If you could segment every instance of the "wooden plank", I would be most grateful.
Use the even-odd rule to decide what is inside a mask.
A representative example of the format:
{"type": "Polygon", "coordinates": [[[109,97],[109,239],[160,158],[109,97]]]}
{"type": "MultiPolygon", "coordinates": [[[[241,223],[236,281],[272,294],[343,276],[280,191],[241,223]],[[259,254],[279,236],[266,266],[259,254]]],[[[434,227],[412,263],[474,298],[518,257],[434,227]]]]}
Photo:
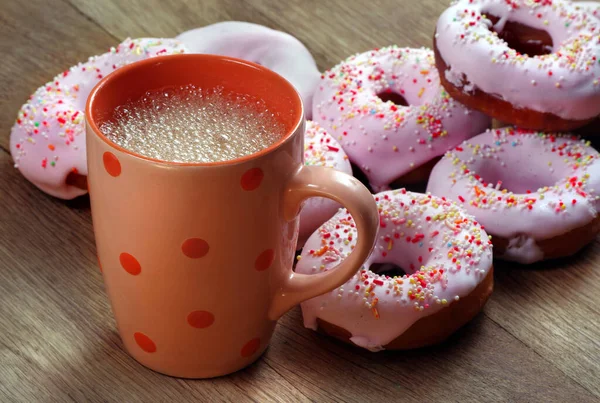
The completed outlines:
{"type": "Polygon", "coordinates": [[[580,399],[585,402],[595,400],[591,394],[556,368],[484,315],[479,316],[444,344],[431,348],[405,352],[388,352],[374,353],[341,344],[335,340],[300,327],[301,315],[299,310],[294,310],[279,322],[289,331],[279,332],[287,338],[287,343],[273,343],[271,351],[282,349],[281,356],[294,362],[293,366],[283,361],[273,367],[300,389],[309,388],[313,394],[320,389],[332,391],[342,400],[351,402],[406,401],[563,401],[580,399]]]}
{"type": "Polygon", "coordinates": [[[245,20],[253,17],[256,13],[252,6],[243,1],[231,0],[209,0],[195,3],[134,0],[125,2],[115,1],[96,2],[85,0],[68,0],[78,9],[90,18],[97,22],[105,29],[113,35],[120,38],[133,37],[173,37],[186,30],[226,20],[245,20]]]}
{"type": "Polygon", "coordinates": [[[407,1],[386,1],[382,0],[369,2],[329,1],[311,1],[295,0],[282,2],[267,0],[258,0],[251,2],[269,22],[267,25],[290,33],[305,43],[314,56],[321,70],[330,68],[352,54],[393,44],[409,47],[431,47],[435,25],[439,14],[449,5],[447,0],[407,1]]]}
{"type": "MultiPolygon", "coordinates": [[[[254,366],[228,377],[199,381],[181,380],[160,375],[140,366],[123,351],[96,265],[89,207],[86,198],[66,203],[48,197],[26,182],[12,166],[9,155],[0,150],[0,199],[4,203],[0,215],[0,283],[0,401],[181,401],[393,401],[592,401],[600,397],[600,328],[597,322],[600,276],[594,269],[600,259],[598,242],[576,258],[529,268],[505,264],[496,266],[496,291],[482,314],[442,346],[417,351],[372,353],[353,348],[303,328],[298,307],[281,320],[268,352],[254,366]]],[[[130,2],[74,0],[70,3],[37,1],[4,3],[0,18],[1,50],[5,56],[0,72],[1,147],[8,148],[8,134],[19,107],[33,90],[57,73],[129,36],[173,36],[184,30],[224,20],[246,20],[286,31],[301,39],[313,53],[321,69],[329,68],[350,54],[395,43],[401,46],[430,46],[435,20],[448,3],[444,0],[430,0],[419,2],[376,1],[368,8],[361,2],[327,1],[210,0],[197,3],[134,0],[130,2]]]]}
{"type": "Polygon", "coordinates": [[[0,52],[3,56],[0,71],[0,140],[0,147],[8,150],[10,129],[13,125],[20,107],[37,88],[49,81],[57,74],[95,54],[103,53],[118,42],[115,38],[91,21],[85,18],[74,8],[60,1],[31,0],[33,1],[13,1],[3,2],[0,17],[0,52]]]}
{"type": "Polygon", "coordinates": [[[84,0],[69,0],[81,11],[96,21],[113,35],[122,38],[129,36],[174,36],[186,30],[226,20],[242,20],[264,25],[290,33],[302,41],[313,54],[321,70],[328,68],[354,53],[392,44],[403,46],[431,46],[435,21],[447,4],[445,0],[431,0],[420,2],[403,2],[401,6],[395,1],[386,1],[373,2],[371,7],[365,7],[363,2],[327,1],[310,1],[296,0],[283,2],[270,0],[244,1],[228,0],[224,1],[214,0],[199,2],[193,5],[187,3],[174,6],[169,3],[156,1],[150,6],[142,0],[127,2],[110,1],[101,3],[84,0]]]}
{"type": "Polygon", "coordinates": [[[544,262],[531,267],[527,267],[504,263],[496,267],[496,290],[485,313],[493,320],[566,374],[600,398],[600,313],[598,301],[600,294],[600,272],[597,265],[600,260],[600,242],[596,242],[575,257],[554,262],[544,262]]]}

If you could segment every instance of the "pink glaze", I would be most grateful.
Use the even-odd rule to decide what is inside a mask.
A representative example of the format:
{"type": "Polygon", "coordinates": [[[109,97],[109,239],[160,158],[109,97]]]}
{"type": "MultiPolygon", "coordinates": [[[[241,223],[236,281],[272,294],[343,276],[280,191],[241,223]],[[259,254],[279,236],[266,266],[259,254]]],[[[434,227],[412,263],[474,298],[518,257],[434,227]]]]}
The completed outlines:
{"type": "MultiPolygon", "coordinates": [[[[305,327],[317,330],[317,317],[347,330],[353,335],[350,340],[356,345],[377,352],[408,329],[419,319],[431,315],[472,292],[485,277],[492,265],[492,247],[486,232],[456,204],[429,195],[407,192],[403,189],[380,193],[374,196],[379,208],[380,226],[375,248],[360,272],[342,286],[331,292],[301,303],[305,327]],[[393,263],[403,268],[408,274],[401,277],[391,277],[376,274],[369,269],[374,263],[393,263]]],[[[357,234],[353,219],[344,208],[322,226],[307,241],[296,267],[296,273],[311,274],[328,271],[346,257],[356,244],[357,234]]]]}
{"type": "Polygon", "coordinates": [[[580,8],[589,13],[594,17],[600,19],[600,2],[592,1],[583,1],[579,2],[575,2],[574,5],[578,8],[580,8]]]}
{"type": "Polygon", "coordinates": [[[312,56],[306,47],[296,38],[286,33],[268,28],[264,26],[247,22],[227,21],[187,31],[175,37],[180,40],[194,53],[209,53],[239,58],[260,64],[272,70],[281,75],[293,84],[300,94],[304,103],[307,118],[311,118],[312,96],[319,80],[320,73],[312,56]]]}
{"type": "Polygon", "coordinates": [[[597,216],[600,205],[600,154],[585,142],[573,136],[537,133],[528,131],[507,128],[485,132],[464,143],[447,153],[434,168],[429,179],[427,190],[437,196],[444,196],[458,202],[483,225],[491,235],[509,239],[509,246],[503,258],[529,264],[543,259],[543,255],[535,242],[557,236],[587,224],[597,216]]]}
{"type": "Polygon", "coordinates": [[[569,120],[582,120],[592,118],[600,114],[600,23],[591,13],[569,1],[556,0],[461,0],[456,2],[439,17],[435,39],[441,57],[450,68],[443,73],[449,81],[467,93],[477,88],[489,94],[493,94],[519,108],[528,108],[539,112],[550,113],[569,120]],[[500,18],[495,28],[499,31],[507,21],[513,21],[547,31],[553,41],[552,54],[531,57],[519,54],[491,31],[492,22],[483,16],[487,13],[500,18]]]}
{"type": "Polygon", "coordinates": [[[58,198],[69,199],[85,194],[87,190],[65,184],[66,178],[72,172],[87,176],[84,108],[88,95],[92,89],[102,78],[121,66],[150,57],[179,53],[186,51],[179,41],[170,39],[142,38],[140,39],[127,39],[116,47],[104,54],[92,57],[87,61],[74,66],[58,75],[50,82],[39,88],[21,108],[11,132],[10,143],[11,152],[15,165],[27,179],[43,191],[58,198]]]}
{"type": "MultiPolygon", "coordinates": [[[[307,121],[304,139],[304,161],[305,165],[315,165],[329,167],[343,172],[352,175],[352,169],[350,163],[346,154],[337,141],[315,122],[307,121]]],[[[298,239],[298,248],[302,247],[309,236],[322,224],[333,216],[341,206],[340,204],[330,199],[322,198],[312,198],[307,200],[302,209],[300,215],[300,227],[298,239]]]]}
{"type": "Polygon", "coordinates": [[[483,114],[468,109],[452,99],[441,87],[432,51],[428,49],[400,48],[392,46],[355,55],[323,74],[321,82],[314,96],[313,117],[337,139],[353,162],[364,172],[375,191],[387,189],[392,181],[440,155],[453,146],[489,127],[490,119],[483,114]],[[376,94],[391,92],[402,95],[410,106],[399,106],[390,101],[384,103],[376,94]]]}

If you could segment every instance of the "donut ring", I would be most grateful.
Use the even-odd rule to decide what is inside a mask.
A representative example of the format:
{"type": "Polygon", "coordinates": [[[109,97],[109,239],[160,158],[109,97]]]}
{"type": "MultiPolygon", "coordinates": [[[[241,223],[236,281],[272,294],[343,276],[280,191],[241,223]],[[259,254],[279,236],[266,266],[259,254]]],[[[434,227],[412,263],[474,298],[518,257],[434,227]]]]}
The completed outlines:
{"type": "MultiPolygon", "coordinates": [[[[313,117],[338,140],[351,160],[366,176],[372,189],[378,191],[389,189],[390,183],[414,171],[466,139],[488,128],[491,120],[481,113],[469,110],[452,99],[440,85],[432,51],[424,48],[414,49],[392,46],[355,55],[323,74],[320,85],[314,96],[313,117]],[[401,106],[405,101],[412,106],[401,106]]],[[[425,181],[429,171],[421,173],[419,180],[425,181]]]]}
{"type": "MultiPolygon", "coordinates": [[[[320,329],[335,337],[372,351],[416,348],[440,342],[474,317],[482,308],[493,289],[492,246],[484,230],[456,204],[428,195],[408,192],[402,189],[380,193],[374,196],[380,212],[380,226],[375,248],[361,271],[339,288],[301,304],[305,326],[315,330],[320,329]],[[405,269],[408,274],[401,277],[391,277],[374,273],[370,268],[377,263],[394,263],[405,269]]],[[[356,243],[357,232],[352,218],[343,208],[308,239],[296,266],[296,273],[311,274],[329,270],[348,255],[356,243]]]]}
{"type": "Polygon", "coordinates": [[[310,120],[313,93],[319,80],[320,73],[312,56],[306,47],[296,38],[286,33],[268,28],[264,26],[246,22],[228,21],[214,24],[184,32],[176,37],[194,53],[207,53],[239,58],[260,64],[272,70],[281,75],[293,84],[300,94],[305,106],[306,117],[310,120]]]}
{"type": "Polygon", "coordinates": [[[16,121],[11,131],[10,148],[15,165],[25,177],[44,192],[61,199],[71,199],[87,193],[87,176],[84,109],[90,91],[102,78],[116,69],[130,63],[150,57],[180,53],[186,51],[179,41],[171,39],[141,38],[142,39],[128,39],[104,54],[92,57],[87,61],[74,66],[57,76],[50,82],[39,88],[21,108],[16,121]]]}
{"type": "Polygon", "coordinates": [[[443,196],[458,202],[481,223],[492,237],[497,257],[522,263],[530,263],[541,260],[571,255],[593,240],[600,230],[600,217],[597,212],[600,207],[600,154],[586,143],[573,136],[538,133],[510,128],[486,132],[467,141],[447,153],[433,169],[426,191],[438,196],[443,196]]]}
{"type": "MultiPolygon", "coordinates": [[[[304,137],[304,165],[316,165],[328,167],[341,171],[352,176],[352,169],[347,156],[337,141],[315,122],[311,121],[306,121],[306,131],[304,137]]],[[[340,204],[330,199],[324,198],[310,198],[305,203],[300,213],[300,227],[298,239],[298,249],[302,247],[309,236],[322,224],[333,216],[341,206],[340,204]]]]}
{"type": "Polygon", "coordinates": [[[568,131],[584,126],[600,114],[600,21],[583,8],[569,1],[553,0],[528,1],[522,0],[459,0],[442,13],[438,21],[434,43],[437,67],[440,73],[442,84],[454,98],[468,106],[479,110],[501,121],[529,129],[549,131],[568,131]]]}

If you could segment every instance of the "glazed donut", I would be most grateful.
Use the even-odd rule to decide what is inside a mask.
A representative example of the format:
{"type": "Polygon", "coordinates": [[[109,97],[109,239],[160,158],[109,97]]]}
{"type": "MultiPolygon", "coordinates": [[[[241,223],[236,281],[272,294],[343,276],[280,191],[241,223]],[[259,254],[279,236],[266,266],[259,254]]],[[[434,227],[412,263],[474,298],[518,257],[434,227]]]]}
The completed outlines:
{"type": "Polygon", "coordinates": [[[239,58],[260,64],[272,70],[281,75],[293,84],[300,94],[305,106],[306,118],[311,119],[312,96],[319,79],[320,73],[310,52],[298,39],[286,33],[268,28],[264,26],[246,22],[228,21],[214,24],[184,32],[175,38],[181,40],[193,53],[207,53],[239,58]]]}
{"type": "MultiPolygon", "coordinates": [[[[320,84],[314,96],[313,117],[338,140],[354,165],[366,176],[370,186],[375,192],[388,189],[390,184],[415,170],[464,140],[488,128],[491,120],[483,114],[469,110],[452,99],[440,85],[432,51],[427,49],[400,48],[392,46],[354,55],[322,75],[320,84]]],[[[420,179],[425,181],[429,172],[422,172],[420,179]]]]}
{"type": "MultiPolygon", "coordinates": [[[[352,169],[347,156],[337,141],[315,122],[311,121],[307,121],[304,139],[304,161],[305,165],[316,165],[328,167],[341,171],[352,176],[352,169]]],[[[322,224],[333,216],[341,206],[340,204],[330,199],[324,198],[310,198],[305,203],[300,213],[300,226],[298,240],[298,248],[302,247],[309,236],[322,224]]]]}
{"type": "Polygon", "coordinates": [[[496,256],[505,259],[525,263],[571,255],[593,240],[600,230],[600,199],[597,195],[600,191],[600,154],[586,143],[574,136],[536,133],[531,131],[506,128],[486,132],[467,141],[447,153],[433,169],[427,188],[434,195],[455,200],[479,221],[492,236],[496,256]]]}
{"type": "Polygon", "coordinates": [[[549,131],[569,131],[585,125],[600,114],[600,22],[584,9],[569,1],[557,0],[459,0],[442,13],[438,21],[434,43],[436,62],[442,84],[454,98],[468,106],[481,111],[501,121],[529,129],[549,131]]]}
{"type": "MultiPolygon", "coordinates": [[[[478,223],[454,203],[429,195],[408,192],[403,189],[380,193],[374,196],[379,209],[380,227],[374,250],[358,273],[338,289],[307,301],[301,304],[305,327],[319,329],[342,340],[370,350],[418,348],[442,341],[474,317],[482,308],[493,290],[492,247],[488,236],[478,223]],[[372,268],[381,263],[391,263],[404,268],[407,274],[393,277],[375,273],[372,268]]],[[[357,232],[352,218],[344,208],[309,238],[296,265],[296,273],[313,274],[328,270],[336,265],[348,255],[356,243],[357,232]]]]}
{"type": "Polygon", "coordinates": [[[142,38],[140,39],[128,39],[104,54],[92,57],[86,62],[78,64],[58,75],[50,82],[39,88],[21,108],[11,132],[10,149],[15,165],[25,177],[41,190],[53,196],[63,199],[71,199],[87,193],[87,176],[84,110],[88,95],[94,86],[105,76],[117,68],[136,61],[151,57],[185,52],[185,49],[179,41],[170,39],[142,38]]]}

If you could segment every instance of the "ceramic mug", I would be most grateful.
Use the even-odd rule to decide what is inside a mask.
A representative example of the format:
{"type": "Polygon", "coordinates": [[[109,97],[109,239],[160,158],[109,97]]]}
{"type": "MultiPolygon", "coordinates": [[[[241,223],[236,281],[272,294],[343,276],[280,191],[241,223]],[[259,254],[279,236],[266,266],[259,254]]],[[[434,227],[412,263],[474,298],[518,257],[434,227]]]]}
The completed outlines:
{"type": "Polygon", "coordinates": [[[149,59],[123,67],[104,78],[91,92],[86,106],[88,179],[93,223],[99,261],[119,332],[126,349],[137,361],[156,371],[177,377],[202,378],[224,375],[240,369],[254,362],[268,346],[277,319],[296,304],[339,287],[355,274],[372,250],[378,224],[378,213],[372,195],[358,180],[333,169],[303,165],[303,140],[305,124],[301,98],[291,84],[275,73],[259,65],[236,59],[212,55],[183,54],[149,59]],[[157,160],[136,154],[111,142],[98,130],[101,123],[110,117],[116,107],[153,89],[188,84],[208,89],[218,87],[263,99],[270,110],[279,115],[287,131],[280,141],[254,154],[227,161],[208,163],[182,163],[157,160]],[[309,197],[327,197],[342,203],[354,217],[358,231],[358,242],[353,252],[334,270],[311,275],[295,274],[292,269],[298,231],[298,214],[302,202],[309,197]]]}

